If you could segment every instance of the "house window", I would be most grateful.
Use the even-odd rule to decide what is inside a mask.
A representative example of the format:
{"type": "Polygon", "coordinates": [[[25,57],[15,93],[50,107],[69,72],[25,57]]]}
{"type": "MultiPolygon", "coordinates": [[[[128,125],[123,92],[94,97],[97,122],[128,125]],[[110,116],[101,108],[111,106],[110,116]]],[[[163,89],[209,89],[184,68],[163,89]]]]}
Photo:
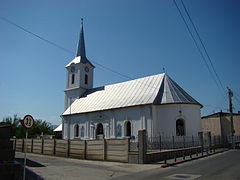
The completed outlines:
{"type": "Polygon", "coordinates": [[[178,119],[176,122],[176,135],[179,136],[185,136],[185,124],[183,119],[178,119]]]}
{"type": "Polygon", "coordinates": [[[74,127],[74,137],[79,137],[79,125],[77,123],[74,127]]]}
{"type": "Polygon", "coordinates": [[[125,124],[125,136],[131,136],[131,122],[129,121],[128,120],[125,124]]]}
{"type": "Polygon", "coordinates": [[[89,75],[85,74],[85,84],[88,84],[88,76],[89,75]]]}
{"type": "Polygon", "coordinates": [[[84,136],[84,126],[82,126],[81,129],[80,137],[83,138],[84,136]]]}
{"type": "Polygon", "coordinates": [[[71,79],[71,84],[74,84],[75,78],[75,74],[72,74],[71,79]]]}

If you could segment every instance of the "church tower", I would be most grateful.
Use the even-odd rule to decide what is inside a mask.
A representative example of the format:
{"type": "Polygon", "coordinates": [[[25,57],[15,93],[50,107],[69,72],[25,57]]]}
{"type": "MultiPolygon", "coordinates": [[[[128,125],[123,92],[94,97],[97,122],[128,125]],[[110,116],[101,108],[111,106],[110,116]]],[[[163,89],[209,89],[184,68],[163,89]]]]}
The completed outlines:
{"type": "Polygon", "coordinates": [[[67,76],[65,94],[65,105],[64,109],[66,110],[71,104],[73,102],[77,99],[81,97],[86,90],[89,89],[93,88],[93,74],[95,66],[88,60],[86,56],[85,45],[84,36],[83,23],[83,19],[81,19],[81,28],[79,40],[76,55],[76,57],[68,64],[64,67],[67,69],[67,76]]]}

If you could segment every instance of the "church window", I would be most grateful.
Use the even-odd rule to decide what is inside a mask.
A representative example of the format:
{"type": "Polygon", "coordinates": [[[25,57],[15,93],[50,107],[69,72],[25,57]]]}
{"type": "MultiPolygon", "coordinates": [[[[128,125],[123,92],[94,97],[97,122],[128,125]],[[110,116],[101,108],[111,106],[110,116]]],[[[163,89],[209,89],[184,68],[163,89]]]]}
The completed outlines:
{"type": "Polygon", "coordinates": [[[84,126],[81,127],[80,137],[83,138],[84,136],[84,126]]]}
{"type": "Polygon", "coordinates": [[[88,84],[88,76],[89,75],[85,74],[85,84],[88,84]]]}
{"type": "Polygon", "coordinates": [[[131,136],[131,122],[129,121],[128,120],[125,124],[125,136],[131,136]]]}
{"type": "Polygon", "coordinates": [[[183,119],[178,119],[176,122],[176,135],[179,136],[185,136],[185,124],[183,119]]]}
{"type": "Polygon", "coordinates": [[[122,137],[122,126],[119,124],[118,123],[116,130],[116,137],[122,137]]]}
{"type": "Polygon", "coordinates": [[[71,83],[74,84],[75,78],[75,74],[72,74],[71,79],[71,83]]]}
{"type": "Polygon", "coordinates": [[[77,123],[74,127],[74,137],[79,137],[79,125],[77,123]]]}
{"type": "Polygon", "coordinates": [[[96,132],[96,139],[103,139],[104,137],[103,124],[102,123],[98,123],[97,125],[96,132]]]}

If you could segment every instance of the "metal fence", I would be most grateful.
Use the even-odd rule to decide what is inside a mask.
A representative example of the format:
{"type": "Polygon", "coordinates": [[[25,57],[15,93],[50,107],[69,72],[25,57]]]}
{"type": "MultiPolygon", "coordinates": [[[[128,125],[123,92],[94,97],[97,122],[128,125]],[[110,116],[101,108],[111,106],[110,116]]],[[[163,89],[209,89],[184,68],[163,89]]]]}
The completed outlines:
{"type": "MultiPolygon", "coordinates": [[[[201,141],[199,137],[197,136],[158,136],[154,137],[151,137],[147,138],[147,150],[150,151],[157,151],[174,149],[185,148],[201,146],[201,141]]],[[[203,136],[203,143],[202,145],[206,148],[213,146],[217,147],[218,146],[226,146],[232,143],[233,142],[240,142],[240,136],[211,136],[210,138],[207,136],[203,136]]]]}
{"type": "Polygon", "coordinates": [[[160,150],[175,149],[193,147],[200,146],[200,141],[199,137],[189,136],[157,136],[155,137],[151,137],[147,139],[147,149],[150,150],[160,150]]]}

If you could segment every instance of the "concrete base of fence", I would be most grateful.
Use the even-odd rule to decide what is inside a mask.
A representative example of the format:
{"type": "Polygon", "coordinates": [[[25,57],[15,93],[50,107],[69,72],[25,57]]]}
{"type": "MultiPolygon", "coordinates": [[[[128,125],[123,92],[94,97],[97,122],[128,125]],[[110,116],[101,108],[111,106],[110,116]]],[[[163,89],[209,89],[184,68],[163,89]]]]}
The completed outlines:
{"type": "Polygon", "coordinates": [[[207,154],[195,157],[194,157],[187,159],[179,161],[178,161],[171,163],[167,163],[160,166],[160,167],[164,168],[172,166],[179,164],[180,164],[191,161],[199,159],[210,156],[216,154],[224,152],[229,150],[230,149],[226,149],[224,150],[223,150],[211,153],[207,153],[207,154]]]}
{"type": "Polygon", "coordinates": [[[200,147],[185,148],[179,149],[167,150],[159,152],[155,152],[147,153],[146,156],[146,163],[149,163],[158,161],[162,161],[179,157],[184,157],[192,154],[201,152],[201,147],[199,146],[200,147]]]}
{"type": "Polygon", "coordinates": [[[139,164],[139,156],[138,152],[129,152],[128,161],[130,163],[135,164],[139,164]]]}

